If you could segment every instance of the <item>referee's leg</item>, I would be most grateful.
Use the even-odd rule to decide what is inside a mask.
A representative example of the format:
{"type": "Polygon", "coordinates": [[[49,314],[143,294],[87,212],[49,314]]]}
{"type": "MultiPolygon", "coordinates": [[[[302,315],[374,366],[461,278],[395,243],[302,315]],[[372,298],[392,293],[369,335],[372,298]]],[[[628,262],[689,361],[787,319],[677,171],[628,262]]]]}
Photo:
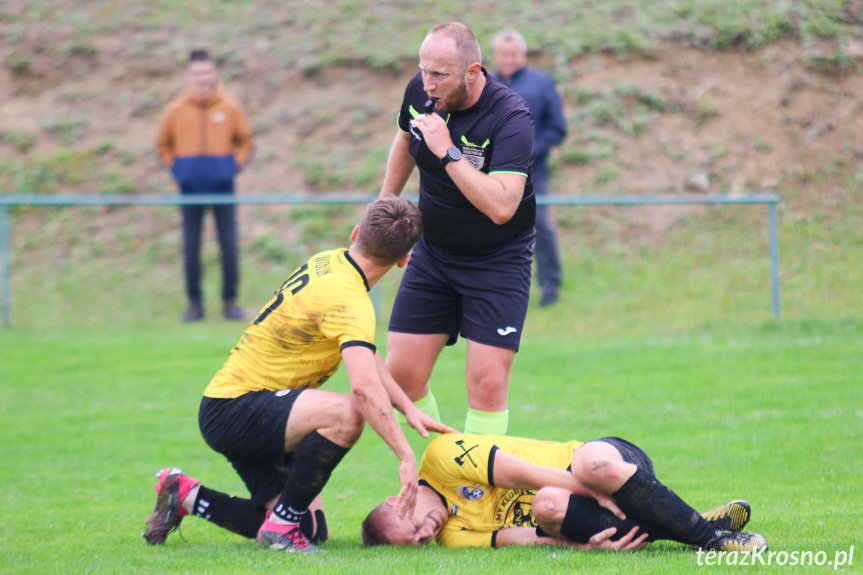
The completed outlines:
{"type": "Polygon", "coordinates": [[[508,427],[508,416],[507,403],[510,374],[515,355],[515,350],[486,345],[469,339],[467,351],[466,384],[469,410],[465,426],[465,433],[471,433],[495,435],[504,435],[508,427]]]}

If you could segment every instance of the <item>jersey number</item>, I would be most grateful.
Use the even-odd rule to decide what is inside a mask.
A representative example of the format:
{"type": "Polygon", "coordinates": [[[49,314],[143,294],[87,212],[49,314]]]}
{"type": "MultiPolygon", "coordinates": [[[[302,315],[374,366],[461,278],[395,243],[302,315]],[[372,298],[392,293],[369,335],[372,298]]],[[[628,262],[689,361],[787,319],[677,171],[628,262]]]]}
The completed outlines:
{"type": "Polygon", "coordinates": [[[253,323],[257,325],[267,318],[284,300],[284,290],[291,288],[291,294],[295,295],[309,283],[310,277],[307,272],[308,268],[308,262],[302,266],[284,282],[276,293],[274,301],[257,317],[253,323]]]}

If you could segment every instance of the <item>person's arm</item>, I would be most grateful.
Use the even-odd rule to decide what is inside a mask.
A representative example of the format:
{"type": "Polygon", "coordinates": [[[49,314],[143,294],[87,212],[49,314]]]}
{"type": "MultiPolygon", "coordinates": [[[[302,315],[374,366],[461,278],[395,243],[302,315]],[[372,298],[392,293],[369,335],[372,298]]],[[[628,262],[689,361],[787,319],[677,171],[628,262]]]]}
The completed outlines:
{"type": "Polygon", "coordinates": [[[409,144],[410,134],[399,130],[393,142],[388,159],[380,195],[379,197],[396,196],[400,195],[412,172],[416,165],[414,158],[410,155],[409,144]]]}
{"type": "MultiPolygon", "coordinates": [[[[446,171],[461,192],[477,209],[499,225],[505,224],[513,217],[522,199],[527,176],[515,173],[498,173],[486,174],[476,169],[467,160],[464,159],[447,164],[446,171]]],[[[443,158],[449,148],[454,146],[449,130],[443,118],[438,114],[418,116],[412,123],[416,129],[420,130],[430,151],[439,158],[443,158]]]]}
{"type": "Polygon", "coordinates": [[[488,175],[478,170],[465,160],[450,162],[445,169],[464,196],[480,211],[491,219],[495,224],[502,225],[509,221],[514,215],[522,199],[527,177],[520,174],[498,173],[488,175]]]}
{"type": "Polygon", "coordinates": [[[173,137],[171,126],[171,120],[170,113],[166,113],[162,119],[160,125],[157,140],[157,149],[162,162],[164,166],[171,168],[174,162],[173,137]]]}
{"type": "Polygon", "coordinates": [[[429,438],[429,431],[434,431],[440,433],[459,433],[455,429],[436,421],[427,414],[421,411],[408,397],[391,375],[386,367],[382,357],[376,351],[375,356],[379,376],[390,398],[391,404],[404,415],[409,425],[413,428],[424,438],[429,438]]]}
{"type": "Polygon", "coordinates": [[[253,148],[253,133],[241,108],[237,105],[236,118],[236,129],[234,137],[235,151],[234,155],[238,169],[244,169],[251,159],[253,148]]]}
{"type": "Polygon", "coordinates": [[[602,550],[611,550],[615,551],[624,550],[636,551],[646,544],[647,533],[635,538],[639,527],[634,527],[630,532],[616,541],[609,540],[616,532],[616,528],[612,527],[592,536],[587,544],[578,544],[564,539],[552,537],[541,537],[537,535],[535,527],[512,527],[499,530],[495,538],[495,547],[502,547],[516,545],[554,545],[567,546],[585,551],[602,550]]]}
{"type": "Polygon", "coordinates": [[[396,507],[401,518],[412,514],[416,505],[418,485],[418,472],[414,454],[404,434],[395,419],[388,394],[379,376],[373,351],[366,346],[348,346],[341,351],[349,378],[352,396],[365,420],[382,439],[399,459],[399,476],[401,488],[396,501],[396,507]]]}
{"type": "Polygon", "coordinates": [[[492,478],[496,487],[507,489],[521,489],[535,491],[543,487],[550,486],[563,488],[573,493],[585,495],[583,486],[579,483],[571,472],[564,469],[533,465],[506,453],[502,449],[497,449],[494,454],[492,478]]]}
{"type": "Polygon", "coordinates": [[[610,496],[599,493],[582,485],[570,471],[549,467],[532,465],[498,449],[494,455],[492,477],[495,486],[507,489],[525,489],[535,491],[543,487],[559,487],[576,494],[591,497],[597,500],[601,506],[607,509],[620,519],[625,520],[626,516],[610,496]]]}

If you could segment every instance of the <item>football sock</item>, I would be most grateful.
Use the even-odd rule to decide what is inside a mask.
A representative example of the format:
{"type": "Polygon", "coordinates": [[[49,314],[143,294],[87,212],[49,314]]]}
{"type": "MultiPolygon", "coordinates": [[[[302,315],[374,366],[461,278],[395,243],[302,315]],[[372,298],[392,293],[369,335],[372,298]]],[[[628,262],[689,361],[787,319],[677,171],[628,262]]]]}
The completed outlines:
{"type": "MultiPolygon", "coordinates": [[[[574,494],[570,496],[566,514],[560,528],[561,534],[569,540],[578,543],[588,543],[592,536],[611,527],[615,527],[617,531],[610,539],[616,541],[626,535],[635,526],[640,527],[633,538],[637,538],[646,532],[649,536],[648,541],[672,538],[670,533],[664,528],[659,526],[640,523],[628,516],[626,520],[621,520],[608,510],[600,506],[598,502],[591,497],[582,496],[574,494]]],[[[537,534],[541,536],[549,536],[538,527],[537,534]]]]}
{"type": "Polygon", "coordinates": [[[201,485],[194,504],[193,514],[217,525],[247,538],[255,538],[265,519],[266,509],[252,507],[251,500],[237,497],[212,490],[201,485]]]}
{"type": "Polygon", "coordinates": [[[323,489],[335,468],[350,449],[338,445],[314,431],[303,439],[293,456],[290,473],[283,492],[273,510],[274,514],[284,521],[291,523],[300,523],[313,500],[323,489]]]}
{"type": "Polygon", "coordinates": [[[433,418],[435,421],[440,422],[441,418],[436,399],[432,392],[429,392],[429,394],[413,403],[423,412],[433,418]]]}
{"type": "MultiPolygon", "coordinates": [[[[430,392],[428,395],[414,402],[417,407],[436,421],[440,422],[441,420],[439,411],[435,396],[430,392]]],[[[402,427],[405,432],[410,428],[404,415],[399,410],[394,410],[396,420],[402,427]]]]}
{"type": "Polygon", "coordinates": [[[667,529],[671,538],[677,541],[702,547],[715,537],[715,531],[711,526],[699,513],[663,484],[654,476],[641,468],[637,468],[635,474],[616,492],[612,495],[615,501],[628,517],[640,522],[657,525],[667,529]]]}
{"type": "Polygon", "coordinates": [[[313,543],[328,540],[328,527],[324,512],[319,509],[313,513],[308,513],[304,515],[300,523],[301,532],[313,543]],[[315,527],[315,521],[317,524],[317,530],[315,527]]]}
{"type": "Polygon", "coordinates": [[[469,434],[505,435],[508,427],[509,411],[497,412],[487,412],[471,409],[469,408],[466,419],[464,433],[469,434]]]}

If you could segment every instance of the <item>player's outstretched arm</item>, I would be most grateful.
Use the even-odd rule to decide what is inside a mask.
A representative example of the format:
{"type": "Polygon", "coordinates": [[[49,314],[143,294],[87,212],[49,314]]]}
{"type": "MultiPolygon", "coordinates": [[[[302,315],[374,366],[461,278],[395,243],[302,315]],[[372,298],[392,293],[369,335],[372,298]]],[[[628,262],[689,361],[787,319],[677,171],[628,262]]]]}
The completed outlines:
{"type": "Polygon", "coordinates": [[[409,141],[410,135],[399,130],[393,142],[388,159],[380,195],[381,198],[393,195],[400,195],[412,172],[416,165],[414,160],[409,151],[409,141]]]}
{"type": "Polygon", "coordinates": [[[418,474],[415,456],[408,442],[394,416],[389,396],[379,376],[374,353],[367,347],[356,346],[343,349],[342,354],[347,371],[353,397],[365,420],[399,458],[399,478],[401,487],[395,506],[399,513],[400,518],[411,515],[415,509],[418,487],[418,474]]]}
{"type": "Polygon", "coordinates": [[[418,409],[390,374],[380,354],[376,352],[375,357],[379,376],[390,398],[392,405],[404,415],[409,425],[413,428],[424,438],[429,438],[429,431],[434,431],[440,433],[459,433],[455,429],[436,421],[427,414],[418,409]]]}

